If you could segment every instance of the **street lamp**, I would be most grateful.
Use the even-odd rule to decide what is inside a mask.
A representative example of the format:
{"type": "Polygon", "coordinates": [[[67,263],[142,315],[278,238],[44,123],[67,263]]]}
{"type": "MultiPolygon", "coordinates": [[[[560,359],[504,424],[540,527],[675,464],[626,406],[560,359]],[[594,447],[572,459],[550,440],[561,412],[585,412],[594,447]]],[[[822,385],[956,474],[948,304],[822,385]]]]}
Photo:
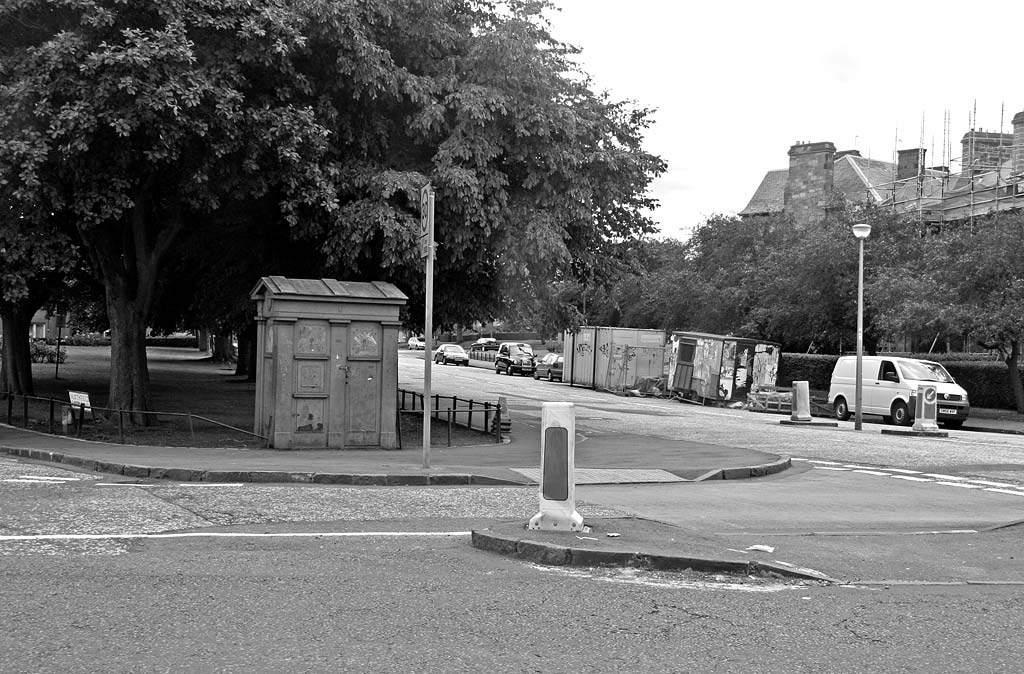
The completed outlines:
{"type": "Polygon", "coordinates": [[[864,259],[864,241],[871,233],[871,226],[867,224],[855,224],[852,228],[853,233],[859,242],[858,290],[857,309],[857,343],[855,397],[855,430],[862,430],[862,389],[863,345],[863,281],[864,259]]]}

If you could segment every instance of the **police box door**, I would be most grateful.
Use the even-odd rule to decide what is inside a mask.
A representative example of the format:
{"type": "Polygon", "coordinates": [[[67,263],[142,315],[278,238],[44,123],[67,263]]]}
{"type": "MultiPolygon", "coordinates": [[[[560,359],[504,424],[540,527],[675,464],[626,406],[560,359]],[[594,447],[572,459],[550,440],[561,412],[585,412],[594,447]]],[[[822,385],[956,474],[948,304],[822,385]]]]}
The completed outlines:
{"type": "Polygon", "coordinates": [[[353,322],[350,326],[347,371],[345,417],[345,446],[380,446],[382,391],[382,328],[380,324],[353,322]]]}

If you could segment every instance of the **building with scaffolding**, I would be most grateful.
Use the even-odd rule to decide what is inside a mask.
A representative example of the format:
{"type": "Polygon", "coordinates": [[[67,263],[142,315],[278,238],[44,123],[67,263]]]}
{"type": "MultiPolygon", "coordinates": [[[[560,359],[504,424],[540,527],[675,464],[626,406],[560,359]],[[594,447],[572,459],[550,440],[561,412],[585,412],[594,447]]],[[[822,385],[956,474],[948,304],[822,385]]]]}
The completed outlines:
{"type": "Polygon", "coordinates": [[[789,150],[789,168],[769,171],[740,215],[746,217],[788,212],[799,225],[821,220],[838,195],[852,201],[875,203],[899,213],[916,214],[920,220],[934,224],[965,220],[999,211],[1013,210],[1024,207],[1024,110],[1012,117],[1013,133],[1007,133],[970,129],[961,140],[960,172],[953,174],[948,166],[927,166],[925,148],[898,150],[893,162],[862,157],[856,150],[838,152],[831,142],[796,143],[789,150]]]}

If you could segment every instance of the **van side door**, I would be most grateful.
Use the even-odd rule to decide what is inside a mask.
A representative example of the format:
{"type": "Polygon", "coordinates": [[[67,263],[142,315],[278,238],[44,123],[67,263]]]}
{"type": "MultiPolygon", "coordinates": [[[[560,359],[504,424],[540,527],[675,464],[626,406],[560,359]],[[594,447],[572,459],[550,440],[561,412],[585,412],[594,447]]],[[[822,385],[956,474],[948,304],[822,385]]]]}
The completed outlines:
{"type": "Polygon", "coordinates": [[[873,374],[875,378],[869,381],[865,380],[865,388],[870,392],[866,395],[867,401],[867,406],[871,408],[871,413],[889,417],[892,402],[895,398],[900,387],[900,377],[894,361],[883,359],[879,362],[878,371],[873,374]]]}

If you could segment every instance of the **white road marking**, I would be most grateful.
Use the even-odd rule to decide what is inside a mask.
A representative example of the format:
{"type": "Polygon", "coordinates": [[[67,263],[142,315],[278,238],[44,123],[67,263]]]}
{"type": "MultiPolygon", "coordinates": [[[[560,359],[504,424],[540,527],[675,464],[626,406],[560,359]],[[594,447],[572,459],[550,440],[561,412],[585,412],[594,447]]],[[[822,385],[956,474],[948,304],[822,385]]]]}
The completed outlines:
{"type": "Polygon", "coordinates": [[[983,489],[982,485],[974,485],[963,482],[937,481],[936,484],[948,486],[952,486],[957,487],[968,489],[983,489]]]}
{"type": "Polygon", "coordinates": [[[29,480],[63,481],[80,481],[82,478],[76,477],[41,476],[35,475],[22,475],[18,478],[29,480]]]}
{"type": "Polygon", "coordinates": [[[1005,483],[937,473],[925,473],[908,469],[890,468],[871,468],[854,464],[844,464],[840,468],[835,462],[811,460],[798,458],[790,458],[794,461],[802,461],[813,464],[815,468],[820,470],[845,471],[885,477],[916,482],[930,482],[938,485],[958,487],[968,489],[979,489],[991,492],[1024,496],[1024,486],[1011,483],[1005,483]]]}
{"type": "Polygon", "coordinates": [[[53,480],[17,478],[5,478],[3,482],[18,483],[36,484],[45,485],[52,485],[65,484],[65,482],[53,480]]]}
{"type": "Polygon", "coordinates": [[[189,532],[153,534],[140,533],[134,534],[51,534],[29,535],[0,535],[0,541],[59,541],[82,540],[116,540],[194,538],[306,538],[327,537],[350,538],[393,537],[462,537],[471,535],[471,531],[427,532],[389,532],[371,531],[369,532],[291,532],[269,533],[227,532],[189,532]]]}

